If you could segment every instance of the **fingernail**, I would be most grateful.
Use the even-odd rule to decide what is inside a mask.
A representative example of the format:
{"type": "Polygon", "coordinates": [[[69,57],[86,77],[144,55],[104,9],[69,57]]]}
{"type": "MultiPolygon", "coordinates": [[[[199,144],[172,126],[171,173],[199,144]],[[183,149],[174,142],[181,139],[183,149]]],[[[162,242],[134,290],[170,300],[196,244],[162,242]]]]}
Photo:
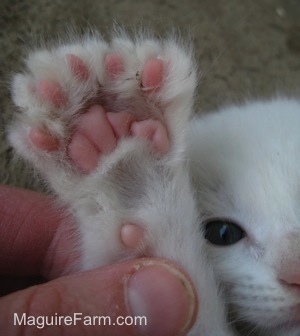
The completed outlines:
{"type": "Polygon", "coordinates": [[[129,278],[126,284],[126,298],[128,309],[133,316],[146,316],[146,324],[136,326],[139,335],[158,336],[171,336],[180,335],[189,329],[196,316],[197,306],[197,302],[193,288],[190,281],[179,270],[167,263],[147,261],[142,265],[138,265],[133,273],[129,278]]]}

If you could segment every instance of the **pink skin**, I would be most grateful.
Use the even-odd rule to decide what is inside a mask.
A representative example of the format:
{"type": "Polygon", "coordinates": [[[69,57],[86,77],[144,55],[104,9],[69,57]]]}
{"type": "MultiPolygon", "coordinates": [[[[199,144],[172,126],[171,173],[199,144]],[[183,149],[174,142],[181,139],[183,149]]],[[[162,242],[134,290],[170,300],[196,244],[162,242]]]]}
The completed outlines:
{"type": "Polygon", "coordinates": [[[153,148],[159,153],[164,154],[168,151],[170,145],[166,128],[161,121],[150,119],[145,120],[133,122],[131,126],[131,134],[136,137],[144,138],[148,140],[152,143],[153,148]]]}
{"type": "MultiPolygon", "coordinates": [[[[68,152],[70,157],[79,169],[84,173],[88,173],[96,167],[100,153],[108,153],[113,150],[116,145],[118,139],[130,135],[147,139],[152,142],[154,149],[162,153],[166,153],[169,147],[169,141],[167,131],[165,127],[160,121],[151,119],[139,121],[134,120],[133,116],[126,112],[113,113],[111,112],[105,112],[101,106],[92,106],[87,112],[80,116],[78,122],[78,128],[71,139],[68,152]]],[[[145,92],[152,92],[157,90],[161,84],[163,77],[163,61],[159,59],[154,58],[148,60],[144,66],[141,82],[141,86],[145,92]]],[[[52,81],[47,80],[43,80],[37,83],[36,89],[40,96],[44,99],[48,101],[56,107],[62,107],[67,105],[67,98],[60,85],[52,81]]],[[[33,145],[42,150],[49,151],[56,151],[59,147],[59,141],[45,130],[38,128],[33,128],[29,134],[29,138],[33,145]]],[[[77,56],[69,53],[66,57],[72,73],[81,81],[86,81],[89,77],[89,70],[82,60],[77,56]]],[[[113,78],[124,71],[124,65],[122,59],[116,54],[107,54],[105,61],[106,70],[109,76],[113,78]]]]}
{"type": "MultiPolygon", "coordinates": [[[[163,123],[158,120],[149,119],[145,120],[136,120],[133,115],[125,111],[116,113],[110,112],[106,112],[102,106],[98,105],[93,105],[83,114],[78,118],[77,127],[71,138],[68,148],[68,154],[70,158],[82,173],[89,173],[98,165],[101,158],[101,154],[107,154],[114,150],[119,138],[130,136],[138,137],[149,140],[156,151],[162,154],[167,152],[170,145],[167,130],[163,123]]],[[[164,62],[158,58],[148,59],[144,66],[141,79],[141,89],[146,93],[156,92],[161,85],[163,78],[164,62]]],[[[43,80],[37,83],[36,90],[41,97],[57,108],[63,107],[67,105],[68,101],[66,96],[59,84],[48,80],[43,80]]],[[[51,152],[59,149],[59,140],[42,128],[33,128],[29,133],[28,137],[32,144],[38,149],[51,152]]],[[[125,246],[129,248],[136,248],[143,239],[144,233],[143,229],[137,225],[133,224],[125,224],[121,230],[121,239],[125,246]]],[[[69,53],[66,58],[73,75],[80,81],[85,82],[90,76],[89,69],[79,57],[69,53]]],[[[113,80],[124,71],[124,65],[122,59],[116,54],[108,54],[105,59],[105,66],[108,76],[113,80]]]]}
{"type": "Polygon", "coordinates": [[[117,75],[122,74],[120,73],[124,72],[124,65],[122,59],[116,54],[111,53],[107,55],[105,59],[105,64],[106,72],[111,79],[113,79],[117,77],[117,75]]]}
{"type": "Polygon", "coordinates": [[[103,108],[97,104],[88,109],[88,111],[79,117],[76,131],[75,131],[68,148],[68,152],[69,156],[80,170],[85,173],[88,173],[95,168],[102,153],[105,154],[110,153],[116,147],[117,141],[116,137],[103,108]]]}
{"type": "Polygon", "coordinates": [[[150,59],[145,63],[143,71],[142,80],[142,87],[145,92],[151,92],[159,90],[159,88],[162,82],[163,78],[164,64],[162,60],[155,58],[151,59],[150,59]]]}
{"type": "Polygon", "coordinates": [[[54,106],[58,108],[65,106],[67,103],[67,98],[61,88],[59,84],[49,80],[41,80],[37,85],[36,89],[41,98],[49,102],[54,106]]]}
{"type": "Polygon", "coordinates": [[[41,150],[52,151],[54,151],[58,149],[59,145],[59,140],[51,135],[46,130],[38,128],[33,128],[29,133],[28,135],[29,139],[34,146],[41,150]]]}
{"type": "Polygon", "coordinates": [[[123,226],[120,233],[122,241],[125,246],[130,249],[136,249],[143,240],[144,236],[144,230],[139,226],[135,224],[129,223],[124,225],[123,226]]]}
{"type": "Polygon", "coordinates": [[[70,68],[74,76],[78,78],[78,80],[83,81],[87,81],[90,75],[89,71],[87,67],[81,59],[77,56],[72,54],[68,54],[66,57],[70,68]]]}

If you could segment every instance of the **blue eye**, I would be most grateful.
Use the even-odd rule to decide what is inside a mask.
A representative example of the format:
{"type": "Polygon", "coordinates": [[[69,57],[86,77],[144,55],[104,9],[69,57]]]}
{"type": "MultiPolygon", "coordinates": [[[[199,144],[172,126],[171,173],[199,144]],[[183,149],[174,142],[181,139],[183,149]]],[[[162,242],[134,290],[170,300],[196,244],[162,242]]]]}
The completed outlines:
{"type": "Polygon", "coordinates": [[[210,243],[219,246],[226,246],[234,244],[245,237],[246,233],[240,226],[228,220],[216,219],[206,222],[204,231],[205,237],[210,243]]]}

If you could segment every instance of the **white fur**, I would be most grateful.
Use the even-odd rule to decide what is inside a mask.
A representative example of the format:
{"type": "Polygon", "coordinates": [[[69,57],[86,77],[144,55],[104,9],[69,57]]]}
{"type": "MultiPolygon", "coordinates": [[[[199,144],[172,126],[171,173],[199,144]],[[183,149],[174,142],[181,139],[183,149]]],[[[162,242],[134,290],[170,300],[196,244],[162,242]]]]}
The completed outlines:
{"type": "Polygon", "coordinates": [[[236,315],[236,321],[242,322],[241,333],[247,335],[256,335],[289,336],[300,335],[300,212],[299,208],[300,194],[300,101],[295,99],[279,98],[269,101],[249,102],[243,105],[230,107],[204,118],[192,121],[188,147],[193,177],[197,190],[197,196],[199,209],[205,219],[214,218],[229,218],[239,224],[248,235],[233,246],[220,247],[207,243],[207,247],[218,276],[225,288],[227,304],[236,315]],[[281,280],[287,281],[284,285],[281,280]],[[293,286],[286,283],[298,285],[293,286]]]}
{"type": "Polygon", "coordinates": [[[197,289],[200,301],[200,312],[195,325],[189,335],[213,336],[234,335],[229,331],[225,320],[222,299],[218,292],[218,288],[204,250],[204,240],[193,192],[190,185],[188,170],[185,166],[185,136],[187,124],[192,110],[194,89],[196,85],[196,71],[189,52],[185,50],[173,39],[158,41],[151,38],[144,40],[139,38],[132,40],[125,35],[116,37],[110,45],[98,37],[87,37],[71,45],[63,44],[55,48],[39,51],[28,56],[26,73],[16,76],[12,87],[14,102],[19,108],[20,113],[9,130],[9,139],[19,155],[30,161],[41,173],[56,193],[62,203],[67,204],[78,220],[78,227],[82,240],[82,263],[77,267],[82,270],[101,266],[124,258],[137,256],[145,252],[149,255],[169,258],[182,265],[190,275],[197,289]],[[102,159],[98,169],[87,175],[81,174],[74,169],[66,154],[67,142],[77,115],[84,106],[99,93],[101,84],[101,102],[111,110],[116,112],[125,106],[135,114],[141,114],[162,119],[167,126],[171,143],[171,150],[167,155],[160,157],[152,153],[147,143],[134,139],[123,139],[113,153],[102,159]],[[140,81],[136,79],[136,73],[142,69],[145,62],[149,57],[158,57],[163,59],[166,65],[166,72],[161,90],[145,98],[140,89],[140,81]],[[34,88],[36,83],[44,78],[57,81],[68,95],[69,103],[67,107],[56,109],[40,98],[34,88]],[[28,131],[35,126],[45,127],[65,144],[59,152],[43,152],[33,147],[27,138],[28,131]],[[119,237],[122,224],[126,221],[141,223],[147,232],[144,244],[138,251],[130,251],[121,244],[119,237]],[[125,71],[113,85],[106,77],[103,64],[105,55],[112,51],[117,52],[124,59],[125,71]],[[91,76],[87,82],[81,82],[72,76],[65,57],[69,52],[79,56],[89,68],[91,76]]]}

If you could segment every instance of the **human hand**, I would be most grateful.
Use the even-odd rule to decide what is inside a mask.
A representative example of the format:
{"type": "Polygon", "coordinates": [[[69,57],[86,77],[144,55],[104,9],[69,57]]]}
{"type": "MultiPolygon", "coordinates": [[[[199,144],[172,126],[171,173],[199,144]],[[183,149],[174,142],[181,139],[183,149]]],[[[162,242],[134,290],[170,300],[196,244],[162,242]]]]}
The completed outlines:
{"type": "MultiPolygon", "coordinates": [[[[92,335],[96,333],[107,336],[118,335],[178,335],[186,334],[194,322],[197,312],[197,299],[193,286],[187,276],[177,266],[166,260],[150,258],[136,259],[94,270],[74,274],[62,275],[70,272],[71,267],[78,256],[71,253],[76,245],[75,237],[70,234],[73,223],[72,219],[64,211],[59,212],[50,197],[33,192],[0,185],[0,276],[18,277],[20,281],[33,275],[40,275],[52,280],[5,296],[0,299],[0,334],[14,336],[22,332],[31,335],[39,334],[44,335],[92,335]],[[63,321],[58,325],[37,328],[38,319],[40,317],[54,317],[54,325],[59,316],[70,317],[69,326],[63,321]],[[35,325],[14,325],[14,315],[20,320],[24,313],[35,318],[35,325]],[[97,319],[95,325],[85,326],[83,320],[90,322],[89,317],[109,317],[105,324],[97,319]],[[134,316],[146,316],[147,326],[144,325],[145,319],[141,321],[142,325],[134,325],[134,316]],[[133,317],[125,320],[126,316],[133,317]]],[[[40,318],[40,327],[44,321],[40,318]]]]}

